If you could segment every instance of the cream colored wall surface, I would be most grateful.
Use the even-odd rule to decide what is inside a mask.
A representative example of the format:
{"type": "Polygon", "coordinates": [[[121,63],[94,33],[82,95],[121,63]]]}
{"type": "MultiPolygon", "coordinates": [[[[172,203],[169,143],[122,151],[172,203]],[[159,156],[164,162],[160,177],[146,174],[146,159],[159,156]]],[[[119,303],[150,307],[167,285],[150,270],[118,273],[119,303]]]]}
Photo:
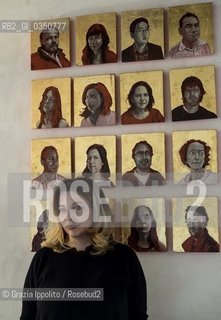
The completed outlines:
{"type": "MultiPolygon", "coordinates": [[[[214,0],[215,54],[211,56],[189,59],[172,59],[168,57],[168,48],[165,49],[166,58],[162,60],[143,63],[114,63],[105,65],[87,66],[74,66],[62,70],[30,71],[30,33],[0,33],[1,48],[0,53],[0,106],[1,110],[0,141],[0,148],[1,152],[0,163],[1,176],[0,187],[0,288],[19,288],[23,286],[25,276],[33,255],[30,251],[30,227],[19,224],[22,213],[22,204],[16,200],[16,195],[21,192],[21,186],[17,183],[19,175],[15,177],[15,173],[30,173],[31,167],[31,139],[64,137],[87,136],[89,131],[84,128],[68,128],[48,130],[31,130],[31,80],[58,77],[69,77],[105,74],[111,73],[117,75],[117,86],[119,87],[119,73],[164,70],[164,81],[165,123],[143,125],[121,126],[119,120],[116,126],[99,129],[99,135],[118,135],[118,151],[120,151],[120,135],[133,133],[166,132],[166,164],[167,172],[172,172],[172,132],[180,130],[197,130],[216,129],[218,133],[218,147],[221,151],[221,93],[219,89],[221,85],[221,42],[220,38],[221,22],[221,0],[214,0]],[[199,121],[183,123],[172,123],[170,112],[169,81],[169,70],[201,65],[215,65],[217,94],[218,118],[212,121],[199,121]]],[[[181,196],[185,188],[170,185],[157,189],[157,196],[166,198],[166,209],[168,213],[168,252],[163,254],[158,253],[148,254],[138,254],[144,270],[148,286],[148,312],[151,320],[216,320],[221,319],[221,253],[215,254],[200,253],[196,254],[172,253],[171,207],[171,198],[181,196]]],[[[167,7],[175,5],[209,2],[204,0],[113,0],[109,1],[101,0],[68,0],[64,1],[58,0],[0,0],[0,20],[38,20],[65,17],[71,17],[71,33],[72,37],[71,48],[71,60],[74,61],[74,48],[75,16],[114,11],[118,13],[118,30],[120,30],[120,19],[119,15],[121,11],[138,10],[161,7],[165,7],[165,43],[168,43],[168,32],[167,28],[168,14],[167,7]]],[[[21,310],[21,302],[0,300],[0,320],[6,320],[19,319],[21,310]]],[[[207,196],[220,197],[220,186],[209,186],[207,196]]],[[[133,192],[133,197],[147,196],[144,189],[133,192]]],[[[148,197],[156,197],[156,187],[148,189],[148,197]]],[[[97,128],[90,128],[90,135],[98,134],[97,128]]],[[[118,119],[120,114],[119,107],[120,97],[117,93],[118,119]]],[[[221,157],[218,156],[218,171],[221,172],[221,157]]],[[[130,193],[122,192],[122,198],[128,197],[130,193]]],[[[118,164],[118,171],[121,166],[119,157],[118,164]]]]}

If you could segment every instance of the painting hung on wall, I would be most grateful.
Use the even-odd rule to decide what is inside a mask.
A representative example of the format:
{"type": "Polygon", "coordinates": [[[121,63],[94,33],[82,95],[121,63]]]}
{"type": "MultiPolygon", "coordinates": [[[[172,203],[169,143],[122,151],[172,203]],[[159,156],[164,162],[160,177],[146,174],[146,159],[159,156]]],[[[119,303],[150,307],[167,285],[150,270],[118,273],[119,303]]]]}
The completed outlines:
{"type": "Polygon", "coordinates": [[[164,199],[160,198],[153,199],[149,198],[133,198],[131,199],[122,199],[122,213],[121,217],[123,221],[121,222],[122,228],[122,241],[130,246],[135,250],[139,252],[166,252],[166,239],[165,216],[165,206],[164,199]]]}
{"type": "Polygon", "coordinates": [[[32,80],[32,128],[39,128],[37,129],[46,128],[61,128],[71,126],[71,78],[54,78],[56,79],[32,80]]]}
{"type": "Polygon", "coordinates": [[[70,26],[70,18],[63,18],[61,19],[56,19],[44,21],[36,21],[32,23],[31,44],[31,70],[37,70],[58,68],[71,67],[70,56],[70,34],[69,30],[70,26]]]}
{"type": "Polygon", "coordinates": [[[210,119],[217,118],[216,112],[216,100],[215,77],[215,71],[214,66],[203,66],[201,67],[196,67],[181,69],[175,69],[170,71],[170,85],[171,99],[172,121],[180,121],[206,119],[210,119]]]}
{"type": "Polygon", "coordinates": [[[120,91],[121,103],[120,101],[121,109],[121,124],[137,124],[159,122],[164,122],[163,97],[163,71],[151,71],[149,72],[125,73],[120,75],[120,91]]]}
{"type": "Polygon", "coordinates": [[[218,203],[217,198],[213,197],[202,198],[198,197],[199,198],[188,197],[190,198],[172,198],[173,214],[173,251],[178,252],[220,252],[219,245],[218,218],[218,203]]]}
{"type": "Polygon", "coordinates": [[[100,75],[98,76],[79,77],[74,79],[74,127],[82,126],[80,127],[104,126],[115,125],[116,121],[115,106],[115,75],[100,75]]]}
{"type": "Polygon", "coordinates": [[[206,184],[212,184],[217,183],[218,176],[217,173],[217,135],[216,130],[200,130],[198,131],[185,131],[173,132],[173,157],[174,175],[174,179],[175,183],[182,184],[187,184],[192,181],[197,184],[200,180],[206,184]]]}
{"type": "Polygon", "coordinates": [[[146,133],[144,134],[134,134],[122,135],[122,181],[123,185],[128,186],[154,186],[161,185],[165,184],[165,140],[164,133],[146,133]]]}
{"type": "Polygon", "coordinates": [[[87,177],[96,181],[105,182],[103,186],[113,186],[116,182],[116,136],[91,136],[89,137],[75,137],[75,175],[80,176],[87,177]]]}
{"type": "Polygon", "coordinates": [[[33,252],[37,252],[41,247],[41,243],[44,241],[45,237],[45,233],[44,233],[48,225],[49,221],[49,205],[47,201],[33,201],[31,202],[30,211],[30,221],[31,231],[30,229],[31,235],[31,251],[33,252]]]}
{"type": "Polygon", "coordinates": [[[214,53],[213,26],[213,12],[212,3],[201,3],[195,4],[169,7],[169,55],[173,58],[177,58],[209,55],[214,53]]]}
{"type": "Polygon", "coordinates": [[[121,43],[122,53],[121,51],[122,62],[138,61],[155,60],[164,58],[164,13],[162,8],[157,9],[152,9],[136,11],[130,11],[122,12],[121,17],[121,43]]]}
{"type": "Polygon", "coordinates": [[[69,177],[71,173],[71,143],[70,138],[58,138],[56,139],[40,139],[32,140],[32,172],[35,177],[32,181],[32,188],[36,188],[51,189],[60,181],[65,179],[69,177]]]}
{"type": "Polygon", "coordinates": [[[80,16],[76,17],[76,65],[86,65],[95,64],[110,63],[117,62],[117,58],[116,33],[116,13],[106,13],[104,14],[98,14],[94,15],[80,16]]]}

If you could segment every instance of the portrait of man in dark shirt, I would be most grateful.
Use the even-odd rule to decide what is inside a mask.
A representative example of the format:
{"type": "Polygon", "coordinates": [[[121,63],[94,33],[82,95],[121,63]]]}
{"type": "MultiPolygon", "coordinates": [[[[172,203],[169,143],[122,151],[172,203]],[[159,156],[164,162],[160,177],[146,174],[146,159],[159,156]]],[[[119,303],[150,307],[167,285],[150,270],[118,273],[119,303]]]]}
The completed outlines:
{"type": "Polygon", "coordinates": [[[203,97],[206,93],[201,80],[195,76],[191,76],[184,79],[182,83],[181,88],[183,104],[177,107],[172,110],[172,121],[182,121],[191,120],[206,119],[217,118],[217,115],[206,108],[201,106],[200,104],[203,99],[203,97]]]}
{"type": "Polygon", "coordinates": [[[130,25],[130,35],[133,40],[133,44],[128,47],[122,51],[122,62],[139,61],[152,60],[163,59],[163,54],[161,46],[154,44],[149,42],[150,32],[150,27],[149,23],[147,19],[143,17],[141,17],[132,21],[130,25]]]}

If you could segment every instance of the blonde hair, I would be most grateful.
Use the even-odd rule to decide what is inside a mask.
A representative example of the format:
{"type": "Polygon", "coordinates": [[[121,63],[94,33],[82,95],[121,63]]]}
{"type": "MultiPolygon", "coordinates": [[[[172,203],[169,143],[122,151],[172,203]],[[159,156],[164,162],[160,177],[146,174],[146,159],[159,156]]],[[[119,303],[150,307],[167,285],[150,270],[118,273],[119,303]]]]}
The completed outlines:
{"type": "MultiPolygon", "coordinates": [[[[98,193],[103,199],[104,195],[102,189],[98,189],[98,186],[91,179],[85,178],[78,178],[76,179],[67,179],[62,181],[55,187],[53,191],[52,210],[49,210],[49,221],[48,227],[45,231],[45,241],[42,242],[42,247],[47,247],[52,249],[56,252],[61,253],[71,249],[70,247],[65,244],[67,239],[67,235],[62,226],[58,218],[59,214],[59,209],[58,211],[59,204],[60,192],[64,191],[64,186],[66,192],[70,192],[71,187],[73,183],[78,183],[80,188],[82,181],[87,183],[89,187],[89,191],[87,192],[78,191],[78,194],[88,201],[93,209],[93,201],[96,201],[95,205],[98,205],[98,193]],[[50,219],[50,214],[53,218],[54,219],[50,219]]],[[[104,253],[108,250],[112,248],[113,236],[112,217],[112,213],[109,204],[100,204],[100,206],[96,206],[97,209],[100,208],[100,215],[104,217],[107,216],[111,217],[111,222],[99,222],[94,226],[88,228],[89,234],[90,232],[93,249],[89,252],[94,255],[99,255],[104,253]]]]}

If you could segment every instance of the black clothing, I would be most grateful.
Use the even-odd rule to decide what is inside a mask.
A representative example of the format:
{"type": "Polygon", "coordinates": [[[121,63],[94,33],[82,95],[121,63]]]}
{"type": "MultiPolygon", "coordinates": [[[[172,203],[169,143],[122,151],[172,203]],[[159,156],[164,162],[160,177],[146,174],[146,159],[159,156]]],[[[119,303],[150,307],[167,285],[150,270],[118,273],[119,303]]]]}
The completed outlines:
{"type": "MultiPolygon", "coordinates": [[[[166,182],[163,176],[157,171],[151,168],[150,169],[149,175],[146,181],[145,186],[153,186],[164,185],[166,182]]],[[[132,170],[128,171],[122,176],[123,186],[144,186],[140,180],[135,176],[135,172],[136,168],[135,166],[132,170]]]]}
{"type": "Polygon", "coordinates": [[[134,251],[126,245],[114,242],[113,249],[108,250],[104,255],[93,255],[89,253],[93,246],[89,246],[85,251],[78,251],[74,248],[62,253],[56,253],[51,249],[46,247],[41,249],[35,254],[26,277],[24,288],[103,288],[104,294],[104,301],[98,301],[23,301],[22,315],[19,320],[89,320],[93,319],[100,320],[146,320],[148,316],[146,314],[146,285],[144,275],[139,261],[134,251]]]}
{"type": "Polygon", "coordinates": [[[183,105],[181,105],[172,110],[172,121],[180,121],[193,120],[204,119],[217,118],[217,115],[201,106],[199,106],[199,108],[197,112],[193,113],[188,113],[183,107],[183,105]]]}
{"type": "MultiPolygon", "coordinates": [[[[158,45],[151,43],[148,42],[147,45],[147,58],[143,59],[144,60],[154,60],[163,59],[163,57],[162,48],[158,45]]],[[[138,61],[136,59],[136,54],[134,44],[130,46],[122,51],[122,62],[138,61]]]]}

